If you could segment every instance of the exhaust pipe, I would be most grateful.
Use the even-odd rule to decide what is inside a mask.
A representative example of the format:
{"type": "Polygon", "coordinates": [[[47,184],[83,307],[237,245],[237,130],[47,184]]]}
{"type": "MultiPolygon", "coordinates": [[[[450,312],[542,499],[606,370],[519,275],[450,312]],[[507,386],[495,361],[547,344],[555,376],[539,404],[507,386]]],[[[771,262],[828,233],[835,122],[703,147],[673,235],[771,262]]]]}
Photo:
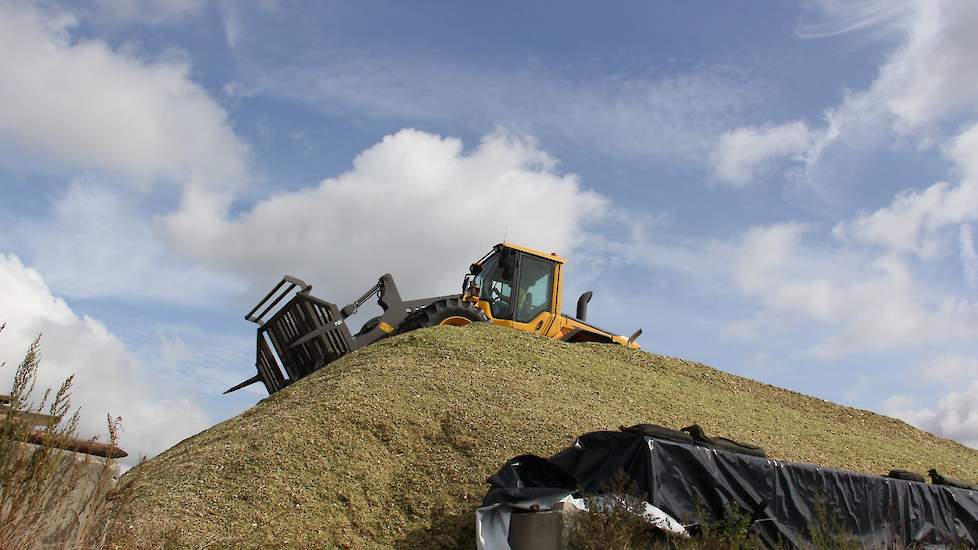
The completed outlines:
{"type": "Polygon", "coordinates": [[[577,311],[576,316],[578,320],[582,321],[586,321],[587,305],[592,298],[593,292],[591,291],[586,291],[579,297],[577,305],[577,311]]]}
{"type": "Polygon", "coordinates": [[[643,331],[640,327],[637,331],[630,336],[627,342],[628,345],[631,345],[642,333],[643,331]]]}

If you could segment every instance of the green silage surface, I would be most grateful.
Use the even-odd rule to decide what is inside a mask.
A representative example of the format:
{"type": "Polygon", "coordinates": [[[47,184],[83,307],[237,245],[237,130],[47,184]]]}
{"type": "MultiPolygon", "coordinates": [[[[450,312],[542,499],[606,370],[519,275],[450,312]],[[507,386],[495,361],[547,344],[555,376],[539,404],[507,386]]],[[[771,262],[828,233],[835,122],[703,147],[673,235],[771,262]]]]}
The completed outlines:
{"type": "Polygon", "coordinates": [[[571,444],[579,433],[647,422],[678,428],[696,422],[711,434],[762,445],[772,457],[876,473],[899,467],[924,473],[931,466],[953,477],[978,480],[978,452],[913,428],[901,421],[839,405],[724,373],[701,364],[608,345],[570,345],[502,328],[478,325],[464,328],[444,327],[413,332],[358,351],[229,420],[184,441],[138,468],[142,477],[134,514],[116,541],[122,547],[160,545],[164,540],[174,548],[282,547],[291,548],[473,547],[473,512],[487,489],[484,480],[511,457],[526,453],[548,456],[571,444]]]}

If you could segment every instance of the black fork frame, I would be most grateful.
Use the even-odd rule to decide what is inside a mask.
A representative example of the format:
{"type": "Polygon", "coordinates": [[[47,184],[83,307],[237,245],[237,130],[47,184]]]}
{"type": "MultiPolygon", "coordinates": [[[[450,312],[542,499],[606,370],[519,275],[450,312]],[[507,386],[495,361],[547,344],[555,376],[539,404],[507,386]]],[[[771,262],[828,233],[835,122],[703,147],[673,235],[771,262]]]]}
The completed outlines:
{"type": "Polygon", "coordinates": [[[256,375],[223,392],[229,393],[261,381],[270,395],[351,352],[393,334],[410,315],[439,300],[459,296],[451,295],[407,301],[402,299],[392,276],[388,273],[380,277],[377,283],[351,304],[340,309],[334,304],[311,295],[312,285],[287,274],[244,318],[258,325],[256,349],[256,375]],[[345,320],[374,295],[383,311],[378,323],[368,331],[353,336],[345,320]],[[294,291],[294,295],[278,309],[274,309],[294,291]]]}

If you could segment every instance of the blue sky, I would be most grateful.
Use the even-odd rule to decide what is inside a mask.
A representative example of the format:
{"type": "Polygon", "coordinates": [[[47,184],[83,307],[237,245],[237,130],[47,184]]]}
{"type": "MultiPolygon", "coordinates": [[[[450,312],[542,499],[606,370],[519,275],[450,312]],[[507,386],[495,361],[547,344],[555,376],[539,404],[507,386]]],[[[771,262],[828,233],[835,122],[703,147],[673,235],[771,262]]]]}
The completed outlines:
{"type": "Polygon", "coordinates": [[[590,314],[596,323],[626,334],[641,326],[645,350],[702,361],[718,368],[856,407],[879,411],[978,447],[978,266],[973,229],[978,215],[978,37],[978,9],[971,2],[620,2],[508,2],[477,6],[454,3],[101,0],[97,2],[0,2],[0,318],[9,325],[0,336],[0,359],[13,364],[33,335],[43,331],[46,383],[76,372],[86,430],[96,431],[106,410],[127,420],[123,445],[150,455],[253,404],[259,393],[219,394],[253,372],[253,327],[240,317],[284,271],[303,277],[324,297],[345,304],[390,270],[407,296],[443,294],[455,290],[467,265],[502,237],[569,256],[571,294],[594,289],[590,314]]]}

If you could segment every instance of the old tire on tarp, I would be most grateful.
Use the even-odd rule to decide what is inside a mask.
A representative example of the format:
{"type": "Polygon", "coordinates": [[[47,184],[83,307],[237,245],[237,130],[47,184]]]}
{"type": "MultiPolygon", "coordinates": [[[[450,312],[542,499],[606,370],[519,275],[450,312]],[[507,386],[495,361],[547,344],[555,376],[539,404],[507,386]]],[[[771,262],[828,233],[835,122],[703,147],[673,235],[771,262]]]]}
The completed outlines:
{"type": "Polygon", "coordinates": [[[891,469],[887,475],[883,476],[894,479],[926,483],[926,479],[921,475],[915,472],[902,469],[891,469]]]}
{"type": "Polygon", "coordinates": [[[698,424],[693,424],[680,430],[687,433],[693,438],[695,444],[714,448],[731,452],[750,455],[765,458],[766,454],[763,448],[755,445],[735,441],[724,437],[712,436],[707,436],[702,428],[698,424]]]}
{"type": "Polygon", "coordinates": [[[629,427],[621,426],[619,431],[634,433],[650,437],[691,444],[695,442],[691,436],[685,432],[654,424],[639,424],[629,427]]]}

